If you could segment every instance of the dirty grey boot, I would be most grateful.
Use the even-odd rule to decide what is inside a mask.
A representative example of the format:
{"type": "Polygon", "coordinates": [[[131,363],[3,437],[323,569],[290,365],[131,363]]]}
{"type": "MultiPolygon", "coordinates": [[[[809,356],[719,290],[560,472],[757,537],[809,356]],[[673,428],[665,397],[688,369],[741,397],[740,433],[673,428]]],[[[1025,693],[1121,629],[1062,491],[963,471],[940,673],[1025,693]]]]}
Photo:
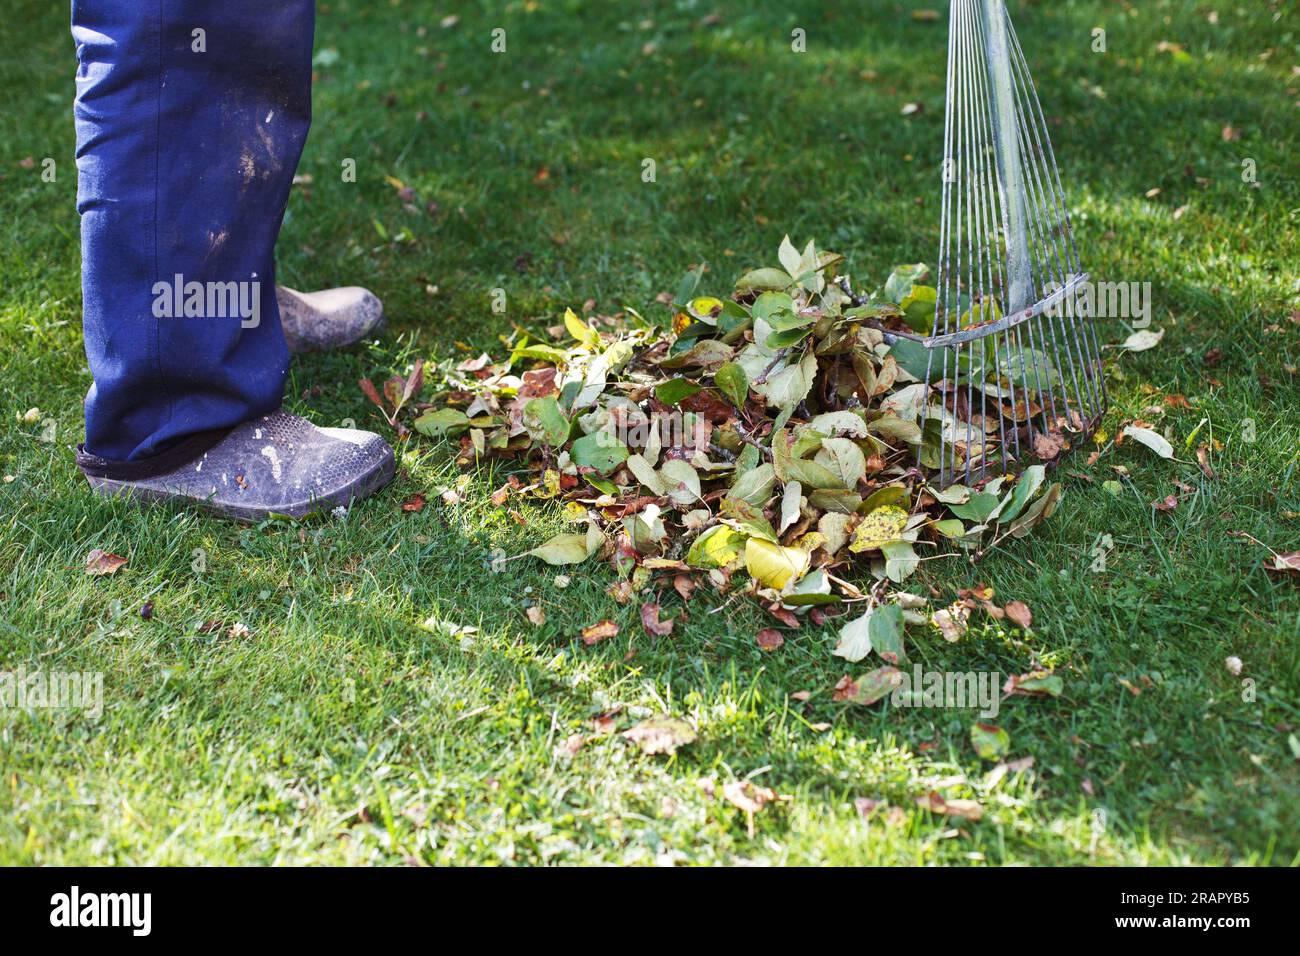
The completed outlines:
{"type": "Polygon", "coordinates": [[[305,294],[277,284],[276,291],[282,326],[289,351],[295,353],[329,350],[354,344],[379,329],[383,323],[384,315],[381,301],[366,289],[353,286],[328,289],[305,294]]]}
{"type": "Polygon", "coordinates": [[[173,450],[156,459],[131,462],[110,462],[80,451],[76,461],[96,493],[154,500],[178,499],[194,501],[223,516],[253,523],[276,514],[294,517],[347,507],[385,485],[395,475],[394,451],[377,434],[351,429],[318,427],[300,417],[279,411],[235,427],[223,436],[218,433],[199,436],[186,448],[173,450]]]}

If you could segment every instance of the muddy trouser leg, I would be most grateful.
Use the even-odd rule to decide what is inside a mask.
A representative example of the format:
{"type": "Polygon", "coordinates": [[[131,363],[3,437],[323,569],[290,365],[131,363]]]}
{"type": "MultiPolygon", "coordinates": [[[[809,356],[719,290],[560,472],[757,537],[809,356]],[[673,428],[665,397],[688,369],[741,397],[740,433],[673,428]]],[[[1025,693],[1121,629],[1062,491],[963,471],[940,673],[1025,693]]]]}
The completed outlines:
{"type": "Polygon", "coordinates": [[[276,303],[273,250],[309,124],[315,0],[72,0],[72,29],[79,64],[75,113],[82,241],[84,340],[93,383],[86,399],[86,452],[116,461],[139,462],[215,441],[224,430],[280,407],[288,361],[276,303]]]}

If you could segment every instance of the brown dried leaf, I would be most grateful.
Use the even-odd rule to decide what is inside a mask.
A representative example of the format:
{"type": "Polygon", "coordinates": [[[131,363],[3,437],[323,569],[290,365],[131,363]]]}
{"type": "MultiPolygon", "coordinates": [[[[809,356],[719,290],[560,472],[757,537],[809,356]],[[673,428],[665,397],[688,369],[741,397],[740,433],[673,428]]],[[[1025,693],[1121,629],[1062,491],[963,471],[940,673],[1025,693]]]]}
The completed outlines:
{"type": "Polygon", "coordinates": [[[1196,456],[1198,464],[1203,474],[1210,479],[1215,479],[1217,476],[1209,462],[1209,446],[1203,443],[1196,449],[1196,456]]]}
{"type": "Polygon", "coordinates": [[[1033,620],[1030,608],[1021,601],[1016,600],[1008,603],[1004,609],[1007,616],[1022,629],[1027,631],[1031,629],[1033,620]]]}
{"type": "Polygon", "coordinates": [[[983,817],[983,808],[976,800],[958,799],[946,800],[936,792],[931,792],[925,796],[916,798],[917,805],[933,813],[977,822],[983,817]]]}
{"type": "Polygon", "coordinates": [[[85,573],[92,576],[102,576],[114,574],[128,563],[128,559],[112,553],[106,552],[97,548],[89,552],[86,557],[85,568],[85,573]]]}
{"type": "Polygon", "coordinates": [[[364,378],[359,380],[358,384],[365,395],[370,401],[382,410],[386,409],[382,398],[373,383],[369,378],[364,378]]]}
{"type": "Polygon", "coordinates": [[[674,620],[661,621],[660,617],[661,609],[659,604],[652,602],[648,602],[642,605],[640,613],[641,621],[646,631],[652,635],[659,636],[671,635],[675,622],[674,620]]]}
{"type": "Polygon", "coordinates": [[[606,619],[582,629],[581,637],[585,645],[592,646],[619,633],[619,626],[611,620],[606,619]]]}
{"type": "Polygon", "coordinates": [[[1058,457],[1066,446],[1064,436],[1060,433],[1054,431],[1050,433],[1037,432],[1034,437],[1033,449],[1036,456],[1040,459],[1045,461],[1052,460],[1058,457]]]}

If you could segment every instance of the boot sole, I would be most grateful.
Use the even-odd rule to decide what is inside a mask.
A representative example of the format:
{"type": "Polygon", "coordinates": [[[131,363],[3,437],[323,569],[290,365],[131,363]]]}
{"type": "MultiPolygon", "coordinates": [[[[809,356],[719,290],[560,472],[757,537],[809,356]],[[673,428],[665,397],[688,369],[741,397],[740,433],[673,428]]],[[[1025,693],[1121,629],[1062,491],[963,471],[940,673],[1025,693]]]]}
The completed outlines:
{"type": "Polygon", "coordinates": [[[371,495],[389,483],[396,473],[395,457],[390,449],[380,462],[347,485],[327,495],[310,499],[302,503],[276,509],[243,506],[217,502],[209,498],[199,498],[179,492],[117,480],[86,476],[94,494],[105,497],[123,497],[139,503],[154,501],[175,501],[195,505],[212,514],[246,523],[255,523],[277,516],[299,518],[331,511],[339,506],[346,507],[371,495]]]}

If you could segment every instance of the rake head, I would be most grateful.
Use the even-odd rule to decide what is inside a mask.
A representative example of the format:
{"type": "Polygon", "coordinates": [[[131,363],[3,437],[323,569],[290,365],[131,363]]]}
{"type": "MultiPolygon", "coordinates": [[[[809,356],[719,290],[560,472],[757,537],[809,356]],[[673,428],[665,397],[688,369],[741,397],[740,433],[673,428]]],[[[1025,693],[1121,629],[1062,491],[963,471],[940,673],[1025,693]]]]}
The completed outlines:
{"type": "Polygon", "coordinates": [[[1057,458],[1076,435],[1087,433],[1098,423],[1107,405],[1095,328],[1079,294],[1089,279],[1078,262],[1059,174],[1040,103],[1003,0],[951,0],[943,175],[942,217],[935,316],[931,336],[917,338],[928,348],[927,383],[943,433],[939,466],[939,484],[978,481],[994,469],[1001,473],[1057,458]]]}

